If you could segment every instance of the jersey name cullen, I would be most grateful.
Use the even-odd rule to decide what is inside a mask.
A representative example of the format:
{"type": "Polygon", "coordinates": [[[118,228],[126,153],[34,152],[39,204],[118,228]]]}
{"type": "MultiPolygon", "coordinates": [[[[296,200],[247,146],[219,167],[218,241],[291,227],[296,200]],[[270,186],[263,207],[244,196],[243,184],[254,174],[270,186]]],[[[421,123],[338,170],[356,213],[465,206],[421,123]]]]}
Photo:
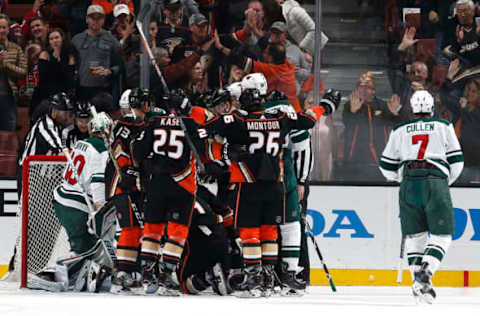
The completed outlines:
{"type": "Polygon", "coordinates": [[[251,122],[247,122],[247,126],[248,130],[278,130],[280,129],[280,125],[278,121],[262,121],[258,122],[255,121],[251,122]]]}
{"type": "Polygon", "coordinates": [[[418,124],[408,125],[406,128],[407,133],[419,132],[432,131],[434,130],[434,124],[432,123],[421,123],[423,124],[418,124]]]}

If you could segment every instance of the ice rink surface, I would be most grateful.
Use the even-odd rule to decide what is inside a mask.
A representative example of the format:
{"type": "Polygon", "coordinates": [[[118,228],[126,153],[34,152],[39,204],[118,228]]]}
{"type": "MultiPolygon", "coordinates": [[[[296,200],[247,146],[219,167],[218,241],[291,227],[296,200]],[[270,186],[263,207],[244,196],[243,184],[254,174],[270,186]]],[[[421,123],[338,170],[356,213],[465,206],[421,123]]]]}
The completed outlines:
{"type": "Polygon", "coordinates": [[[409,287],[359,287],[355,286],[339,287],[337,293],[332,293],[329,287],[314,286],[309,288],[307,294],[302,297],[285,297],[275,296],[268,298],[244,299],[231,296],[221,297],[210,294],[198,296],[165,297],[157,296],[131,296],[107,294],[75,293],[51,293],[26,289],[19,290],[16,284],[0,282],[0,315],[70,316],[151,315],[179,315],[202,316],[261,315],[266,316],[289,315],[293,316],[354,315],[384,316],[399,315],[407,316],[426,315],[447,315],[451,316],[480,315],[480,288],[437,288],[437,299],[434,305],[415,305],[409,287]]]}

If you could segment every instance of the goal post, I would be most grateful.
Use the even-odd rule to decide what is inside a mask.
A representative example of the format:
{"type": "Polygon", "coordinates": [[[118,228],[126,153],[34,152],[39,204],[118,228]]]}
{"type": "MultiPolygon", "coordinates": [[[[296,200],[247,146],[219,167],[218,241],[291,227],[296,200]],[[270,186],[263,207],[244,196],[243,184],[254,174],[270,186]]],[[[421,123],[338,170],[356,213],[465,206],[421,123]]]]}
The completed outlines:
{"type": "Polygon", "coordinates": [[[23,164],[22,177],[22,189],[20,202],[21,204],[20,237],[16,244],[17,250],[15,260],[15,274],[20,266],[20,288],[28,287],[29,274],[36,274],[45,268],[54,265],[58,258],[68,256],[70,250],[67,236],[56,216],[53,204],[53,190],[62,183],[64,170],[67,164],[67,159],[63,156],[32,155],[26,158],[23,164]]]}

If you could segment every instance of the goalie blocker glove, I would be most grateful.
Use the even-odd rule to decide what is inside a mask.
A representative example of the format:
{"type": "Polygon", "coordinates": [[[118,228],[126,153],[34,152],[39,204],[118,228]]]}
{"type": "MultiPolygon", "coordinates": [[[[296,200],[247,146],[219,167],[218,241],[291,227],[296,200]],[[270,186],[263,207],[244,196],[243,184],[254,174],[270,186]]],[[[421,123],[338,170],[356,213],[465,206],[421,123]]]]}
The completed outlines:
{"type": "Polygon", "coordinates": [[[339,105],[341,100],[341,94],[338,90],[328,89],[326,93],[324,95],[320,102],[320,104],[325,110],[324,114],[326,115],[330,115],[334,113],[336,109],[339,105]]]}

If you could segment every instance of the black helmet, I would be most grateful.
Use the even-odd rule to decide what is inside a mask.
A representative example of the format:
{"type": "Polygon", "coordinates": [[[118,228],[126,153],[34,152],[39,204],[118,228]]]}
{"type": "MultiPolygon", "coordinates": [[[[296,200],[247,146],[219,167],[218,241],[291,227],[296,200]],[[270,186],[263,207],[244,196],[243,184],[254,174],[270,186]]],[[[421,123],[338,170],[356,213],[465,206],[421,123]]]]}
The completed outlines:
{"type": "Polygon", "coordinates": [[[240,96],[240,97],[239,101],[242,109],[247,111],[248,112],[252,112],[256,111],[263,110],[262,101],[259,90],[257,89],[245,89],[240,96]]]}
{"type": "Polygon", "coordinates": [[[285,101],[287,100],[287,96],[282,91],[274,90],[270,92],[266,98],[266,101],[269,102],[281,101],[285,101]]]}
{"type": "Polygon", "coordinates": [[[75,110],[74,108],[75,114],[75,118],[90,118],[92,115],[91,110],[91,106],[90,102],[86,101],[79,101],[75,103],[75,110]]]}
{"type": "Polygon", "coordinates": [[[50,104],[51,108],[55,108],[56,110],[63,111],[73,111],[73,106],[67,94],[63,92],[60,92],[50,97],[50,104]]]}
{"type": "Polygon", "coordinates": [[[212,96],[211,99],[211,107],[216,107],[214,106],[225,104],[226,102],[230,102],[232,101],[230,92],[228,90],[221,88],[214,91],[212,96]]]}
{"type": "Polygon", "coordinates": [[[144,102],[148,102],[148,103],[151,107],[153,104],[153,95],[151,95],[149,89],[133,88],[130,93],[129,98],[130,107],[133,108],[140,108],[143,104],[144,102]]]}

